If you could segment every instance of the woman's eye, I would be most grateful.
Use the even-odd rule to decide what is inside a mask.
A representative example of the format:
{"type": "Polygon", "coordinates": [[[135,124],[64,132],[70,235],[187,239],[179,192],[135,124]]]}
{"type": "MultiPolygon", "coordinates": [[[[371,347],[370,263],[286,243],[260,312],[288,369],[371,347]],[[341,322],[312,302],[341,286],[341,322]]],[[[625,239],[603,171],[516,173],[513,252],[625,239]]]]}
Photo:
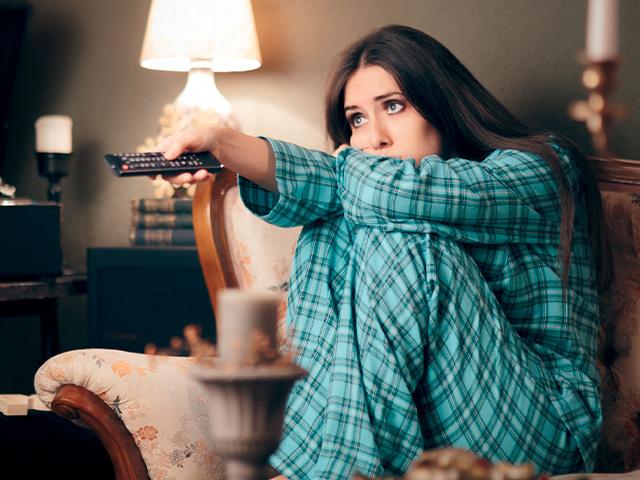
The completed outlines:
{"type": "Polygon", "coordinates": [[[404,106],[401,102],[397,101],[392,101],[387,104],[387,111],[390,113],[397,113],[403,110],[404,106]]]}
{"type": "Polygon", "coordinates": [[[359,114],[355,114],[350,117],[350,122],[355,129],[365,123],[365,117],[359,114]]]}

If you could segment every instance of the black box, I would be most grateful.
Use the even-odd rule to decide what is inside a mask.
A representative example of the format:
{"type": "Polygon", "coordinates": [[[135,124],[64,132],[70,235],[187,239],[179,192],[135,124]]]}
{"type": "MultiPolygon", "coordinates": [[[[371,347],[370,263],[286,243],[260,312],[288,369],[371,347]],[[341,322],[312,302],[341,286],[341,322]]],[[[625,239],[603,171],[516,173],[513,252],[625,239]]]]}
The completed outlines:
{"type": "Polygon", "coordinates": [[[204,336],[211,341],[215,341],[215,320],[196,250],[192,247],[115,247],[111,248],[89,248],[87,254],[89,325],[89,339],[92,347],[113,348],[142,353],[146,344],[153,343],[160,348],[168,347],[171,337],[183,335],[183,327],[188,324],[198,324],[202,326],[204,336]]]}
{"type": "Polygon", "coordinates": [[[0,278],[7,279],[31,278],[57,276],[62,273],[63,260],[61,244],[61,205],[54,202],[35,202],[28,200],[0,200],[0,278]]]}

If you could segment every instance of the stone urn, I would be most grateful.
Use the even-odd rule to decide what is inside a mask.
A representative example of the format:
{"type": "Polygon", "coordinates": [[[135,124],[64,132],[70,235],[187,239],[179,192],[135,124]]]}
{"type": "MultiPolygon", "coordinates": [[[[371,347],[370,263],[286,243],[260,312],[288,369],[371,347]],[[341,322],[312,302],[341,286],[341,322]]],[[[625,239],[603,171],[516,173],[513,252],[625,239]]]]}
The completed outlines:
{"type": "Polygon", "coordinates": [[[277,449],[281,438],[286,400],[293,383],[306,374],[304,370],[292,364],[282,365],[233,368],[197,365],[193,368],[192,373],[205,387],[209,394],[208,403],[211,435],[217,450],[224,459],[228,480],[264,480],[268,457],[277,449]]]}
{"type": "Polygon", "coordinates": [[[208,403],[211,435],[216,449],[225,460],[226,476],[228,480],[261,480],[266,478],[265,473],[269,456],[276,450],[281,439],[286,401],[294,382],[306,375],[305,371],[278,353],[276,333],[277,313],[280,298],[278,294],[223,290],[218,297],[218,357],[197,362],[191,369],[191,373],[205,388],[208,393],[208,403]]]}

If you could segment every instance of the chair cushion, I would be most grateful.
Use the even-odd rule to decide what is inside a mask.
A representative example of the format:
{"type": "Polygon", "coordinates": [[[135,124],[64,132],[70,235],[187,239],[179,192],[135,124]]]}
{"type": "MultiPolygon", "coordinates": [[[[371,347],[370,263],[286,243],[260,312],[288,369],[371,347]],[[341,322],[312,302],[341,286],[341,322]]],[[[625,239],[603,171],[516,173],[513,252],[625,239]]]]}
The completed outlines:
{"type": "Polygon", "coordinates": [[[66,383],[82,386],[93,392],[106,402],[122,420],[133,437],[141,452],[151,479],[223,479],[223,469],[220,456],[214,450],[210,436],[206,394],[201,384],[194,380],[188,372],[194,358],[157,356],[102,349],[85,349],[66,352],[53,357],[40,367],[35,376],[35,388],[40,399],[49,407],[59,388],[66,383]]]}
{"type": "Polygon", "coordinates": [[[243,204],[237,186],[226,192],[225,205],[225,216],[228,220],[226,225],[228,238],[233,240],[230,242],[231,258],[240,288],[244,290],[262,289],[283,290],[288,284],[292,259],[301,228],[281,228],[268,224],[251,213],[243,204]]]}
{"type": "Polygon", "coordinates": [[[284,336],[284,319],[286,315],[286,293],[289,288],[289,280],[292,261],[297,241],[302,228],[282,228],[271,225],[258,218],[245,207],[240,197],[239,190],[236,186],[226,192],[224,205],[226,224],[226,234],[229,241],[229,249],[234,272],[238,280],[239,287],[244,290],[267,290],[283,292],[279,313],[279,325],[280,333],[284,336]]]}

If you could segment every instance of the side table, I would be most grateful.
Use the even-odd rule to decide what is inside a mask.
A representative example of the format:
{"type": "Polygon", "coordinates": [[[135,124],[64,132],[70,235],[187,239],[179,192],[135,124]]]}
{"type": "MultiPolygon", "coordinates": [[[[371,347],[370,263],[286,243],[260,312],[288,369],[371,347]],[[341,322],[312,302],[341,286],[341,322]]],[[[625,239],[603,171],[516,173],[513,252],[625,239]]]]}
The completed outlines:
{"type": "Polygon", "coordinates": [[[87,293],[87,280],[86,275],[66,268],[61,276],[31,280],[0,281],[0,317],[10,317],[30,315],[36,315],[40,317],[41,325],[41,350],[42,362],[59,352],[58,320],[57,305],[59,298],[68,297],[87,293]]]}
{"type": "Polygon", "coordinates": [[[167,247],[133,246],[129,247],[92,247],[87,250],[87,272],[89,284],[88,299],[89,342],[91,347],[115,349],[133,352],[143,352],[146,344],[153,343],[161,348],[169,345],[171,337],[182,337],[185,324],[198,324],[202,326],[202,335],[211,341],[215,342],[215,322],[210,300],[195,247],[167,247]]]}

